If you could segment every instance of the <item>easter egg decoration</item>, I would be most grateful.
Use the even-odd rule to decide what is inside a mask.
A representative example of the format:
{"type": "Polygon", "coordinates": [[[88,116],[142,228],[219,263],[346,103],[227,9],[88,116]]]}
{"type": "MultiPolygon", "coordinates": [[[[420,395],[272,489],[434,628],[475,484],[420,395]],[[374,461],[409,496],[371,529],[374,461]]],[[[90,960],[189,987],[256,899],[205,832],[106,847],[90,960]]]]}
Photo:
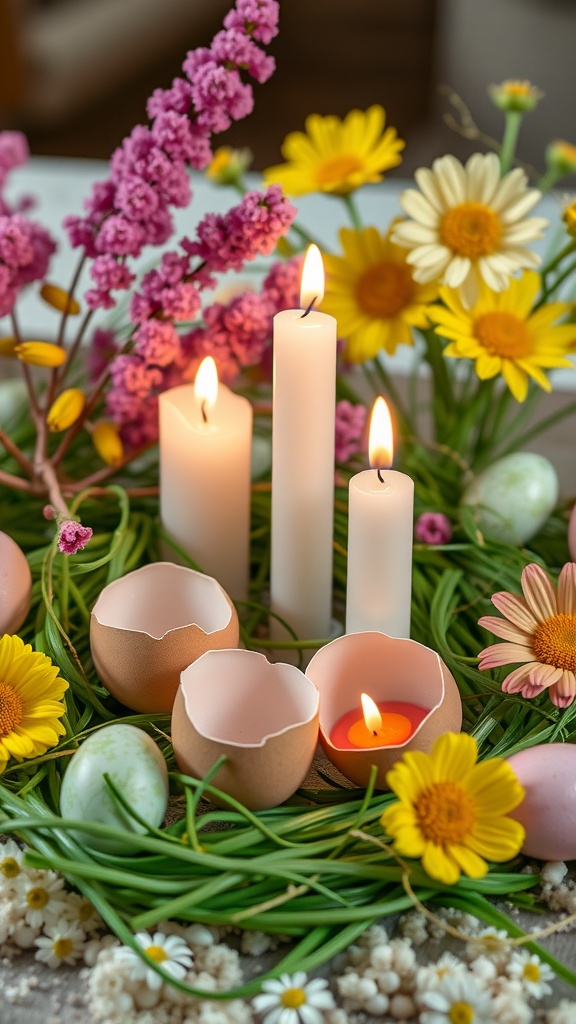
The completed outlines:
{"type": "Polygon", "coordinates": [[[556,505],[558,499],[559,485],[556,470],[549,460],[536,453],[518,452],[500,458],[476,476],[466,489],[462,498],[462,505],[474,507],[475,523],[480,531],[487,539],[503,543],[522,545],[531,539],[541,529],[556,505]]]}
{"type": "Polygon", "coordinates": [[[0,531],[0,636],[6,633],[13,634],[19,630],[27,616],[30,606],[32,580],[29,565],[23,552],[16,542],[7,534],[0,531]]]}

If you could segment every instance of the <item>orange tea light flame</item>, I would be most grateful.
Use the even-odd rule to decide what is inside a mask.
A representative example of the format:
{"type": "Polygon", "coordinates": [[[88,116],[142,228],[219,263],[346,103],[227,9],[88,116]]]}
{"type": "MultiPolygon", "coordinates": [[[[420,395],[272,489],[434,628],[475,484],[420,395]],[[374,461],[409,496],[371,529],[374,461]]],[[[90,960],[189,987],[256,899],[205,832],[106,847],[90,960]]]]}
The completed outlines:
{"type": "Polygon", "coordinates": [[[361,698],[363,717],[354,722],[348,731],[348,740],[354,747],[367,748],[402,744],[408,739],[413,730],[409,718],[404,715],[392,712],[381,713],[377,705],[369,695],[362,693],[361,698]]]}
{"type": "Polygon", "coordinates": [[[369,459],[371,467],[377,469],[390,468],[392,464],[394,451],[392,422],[388,407],[383,397],[379,396],[374,403],[370,421],[369,444],[369,459]]]}
{"type": "Polygon", "coordinates": [[[215,405],[218,394],[218,376],[216,364],[212,356],[206,356],[201,363],[197,372],[194,384],[194,394],[196,401],[200,408],[204,422],[207,422],[207,411],[215,405]]]}
{"type": "Polygon", "coordinates": [[[324,269],[321,254],[317,245],[313,244],[308,247],[303,265],[301,278],[300,301],[301,307],[306,310],[313,305],[318,307],[324,296],[324,269]]]}

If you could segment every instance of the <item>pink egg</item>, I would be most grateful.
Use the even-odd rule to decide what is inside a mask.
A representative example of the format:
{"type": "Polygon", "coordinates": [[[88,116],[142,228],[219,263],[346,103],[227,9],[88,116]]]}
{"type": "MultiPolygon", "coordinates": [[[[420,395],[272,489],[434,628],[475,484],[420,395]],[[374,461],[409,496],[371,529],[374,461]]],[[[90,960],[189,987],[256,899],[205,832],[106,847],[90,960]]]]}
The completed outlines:
{"type": "Polygon", "coordinates": [[[31,586],[31,573],[24,553],[10,536],[0,531],[0,637],[5,633],[16,633],[25,620],[30,606],[31,586]]]}
{"type": "Polygon", "coordinates": [[[509,814],[523,825],[526,831],[526,837],[522,851],[525,855],[548,861],[562,861],[576,859],[576,745],[569,743],[554,743],[535,746],[513,755],[507,759],[526,792],[524,801],[509,814]]]}
{"type": "Polygon", "coordinates": [[[576,503],[572,510],[568,527],[568,542],[569,550],[572,561],[576,562],[576,503]]]}

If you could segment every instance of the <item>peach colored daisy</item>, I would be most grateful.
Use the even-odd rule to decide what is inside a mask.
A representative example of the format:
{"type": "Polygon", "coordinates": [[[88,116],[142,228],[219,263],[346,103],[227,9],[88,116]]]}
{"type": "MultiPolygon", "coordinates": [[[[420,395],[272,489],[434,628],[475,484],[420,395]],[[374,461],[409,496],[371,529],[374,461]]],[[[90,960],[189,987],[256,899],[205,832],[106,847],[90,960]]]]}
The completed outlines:
{"type": "Polygon", "coordinates": [[[490,646],[479,653],[479,669],[484,670],[516,663],[520,665],[507,676],[502,685],[503,691],[510,693],[521,692],[525,698],[536,697],[547,688],[551,701],[560,708],[569,707],[576,695],[576,563],[568,562],[559,575],[557,592],[544,570],[535,564],[528,564],[522,572],[521,582],[524,598],[503,591],[492,596],[492,603],[506,617],[487,616],[481,617],[478,623],[506,642],[490,646]]]}

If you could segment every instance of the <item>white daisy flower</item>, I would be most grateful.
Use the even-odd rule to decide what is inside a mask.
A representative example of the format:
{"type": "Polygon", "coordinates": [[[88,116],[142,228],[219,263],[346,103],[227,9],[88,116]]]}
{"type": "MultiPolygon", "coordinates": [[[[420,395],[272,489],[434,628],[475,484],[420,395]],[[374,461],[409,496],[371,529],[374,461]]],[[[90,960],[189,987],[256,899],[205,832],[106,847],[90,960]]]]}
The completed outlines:
{"type": "Polygon", "coordinates": [[[419,1000],[426,1010],[420,1014],[420,1024],[490,1024],[494,1022],[492,999],[488,992],[482,989],[478,981],[466,973],[456,973],[442,979],[437,988],[421,995],[419,1000]]]}
{"type": "Polygon", "coordinates": [[[538,267],[542,261],[527,245],[542,237],[548,221],[541,217],[526,218],[542,195],[537,189],[527,188],[527,175],[518,167],[501,178],[499,160],[495,153],[483,154],[476,153],[469,158],[465,166],[451,154],[433,161],[432,169],[420,168],[414,174],[420,190],[410,189],[402,192],[400,204],[411,219],[398,222],[393,229],[392,241],[411,250],[406,261],[414,266],[413,279],[422,284],[435,280],[459,290],[463,303],[469,308],[476,301],[480,277],[495,292],[507,289],[510,276],[520,269],[538,267]]]}
{"type": "Polygon", "coordinates": [[[472,937],[466,945],[466,954],[471,961],[481,956],[488,957],[497,963],[502,963],[507,961],[510,948],[510,939],[508,934],[503,930],[499,930],[491,926],[483,929],[476,935],[472,937]]]}
{"type": "Polygon", "coordinates": [[[8,839],[0,843],[0,886],[3,893],[10,891],[14,888],[15,881],[24,870],[22,860],[23,860],[24,850],[15,842],[11,839],[8,839]]]}
{"type": "Polygon", "coordinates": [[[38,949],[35,955],[35,959],[46,964],[51,967],[56,968],[60,967],[62,963],[73,964],[82,956],[84,945],[84,933],[77,925],[69,921],[62,919],[54,925],[45,927],[43,935],[36,939],[35,943],[38,949]]]}
{"type": "Polygon", "coordinates": [[[64,889],[64,879],[51,871],[35,872],[36,877],[24,877],[18,894],[20,907],[23,912],[25,921],[30,927],[39,929],[46,923],[51,924],[62,916],[66,903],[67,894],[64,889]]]}
{"type": "MultiPolygon", "coordinates": [[[[160,965],[167,974],[176,979],[184,978],[193,961],[192,952],[184,939],[175,935],[166,935],[161,932],[156,932],[152,937],[147,931],[135,934],[135,940],[148,958],[160,965]]],[[[129,965],[130,978],[137,981],[144,980],[150,989],[159,989],[163,983],[163,978],[145,963],[139,955],[130,947],[123,946],[115,951],[116,957],[129,965]]]]}
{"type": "Polygon", "coordinates": [[[333,995],[328,989],[328,983],[325,979],[315,978],[308,982],[306,972],[297,972],[292,976],[283,973],[279,979],[267,979],[262,984],[262,992],[252,1000],[253,1008],[263,1016],[264,1024],[322,1024],[324,1010],[332,1010],[335,1006],[333,995]]]}
{"type": "Polygon", "coordinates": [[[547,983],[553,980],[555,976],[553,971],[549,965],[545,963],[535,954],[531,955],[526,951],[513,953],[506,968],[506,973],[512,978],[520,981],[525,992],[535,999],[540,999],[552,992],[551,985],[547,983]]]}
{"type": "Polygon", "coordinates": [[[104,927],[104,922],[92,904],[87,898],[76,892],[67,892],[65,907],[63,914],[65,918],[79,926],[86,934],[93,934],[104,927]]]}
{"type": "Polygon", "coordinates": [[[451,977],[455,974],[466,970],[466,966],[462,961],[449,951],[445,951],[441,956],[436,963],[432,963],[428,965],[419,967],[416,972],[416,991],[419,993],[426,992],[432,989],[436,989],[442,980],[447,977],[451,977]]]}

